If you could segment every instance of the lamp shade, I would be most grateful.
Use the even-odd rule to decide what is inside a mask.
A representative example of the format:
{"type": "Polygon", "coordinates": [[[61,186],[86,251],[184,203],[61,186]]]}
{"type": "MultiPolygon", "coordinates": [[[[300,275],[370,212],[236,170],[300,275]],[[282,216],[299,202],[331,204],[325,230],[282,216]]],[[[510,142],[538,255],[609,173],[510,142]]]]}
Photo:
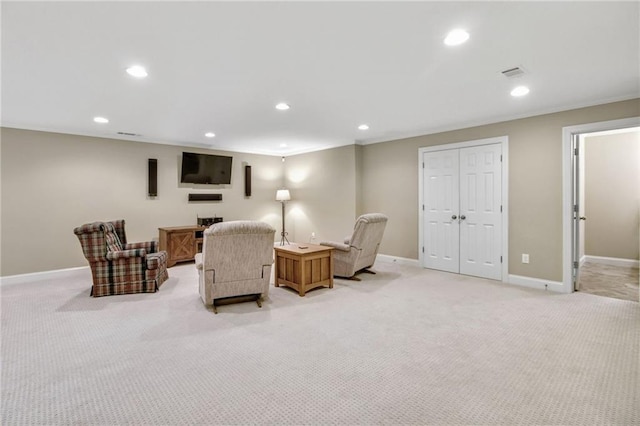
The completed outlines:
{"type": "Polygon", "coordinates": [[[279,189],[281,190],[277,190],[276,197],[276,201],[288,201],[291,199],[289,190],[287,189],[279,189]]]}

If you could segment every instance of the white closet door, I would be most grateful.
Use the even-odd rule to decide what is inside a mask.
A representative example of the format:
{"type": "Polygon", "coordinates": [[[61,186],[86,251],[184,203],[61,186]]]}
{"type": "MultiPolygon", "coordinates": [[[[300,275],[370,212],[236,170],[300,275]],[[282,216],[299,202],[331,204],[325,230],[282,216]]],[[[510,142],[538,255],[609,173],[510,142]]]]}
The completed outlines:
{"type": "Polygon", "coordinates": [[[445,150],[441,151],[423,153],[424,223],[424,267],[459,273],[459,226],[457,217],[459,208],[459,165],[458,150],[445,150]]]}
{"type": "Polygon", "coordinates": [[[447,149],[423,153],[423,191],[424,211],[423,215],[424,267],[445,271],[499,280],[502,278],[501,248],[502,244],[502,166],[501,161],[502,147],[500,143],[463,148],[447,149]]]}
{"type": "Polygon", "coordinates": [[[501,170],[501,144],[494,144],[460,149],[460,273],[464,274],[493,279],[501,279],[502,274],[501,257],[501,231],[502,227],[501,198],[501,170]]]}

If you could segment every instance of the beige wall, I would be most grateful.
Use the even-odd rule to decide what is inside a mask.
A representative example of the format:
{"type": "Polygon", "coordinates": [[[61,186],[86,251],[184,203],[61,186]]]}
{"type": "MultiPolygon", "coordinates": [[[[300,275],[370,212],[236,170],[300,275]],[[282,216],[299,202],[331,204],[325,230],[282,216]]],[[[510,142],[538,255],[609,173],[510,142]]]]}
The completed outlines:
{"type": "MultiPolygon", "coordinates": [[[[125,219],[128,241],[147,241],[158,237],[158,227],[196,224],[198,216],[222,216],[225,220],[244,219],[264,220],[279,230],[280,216],[279,204],[274,201],[276,188],[280,186],[283,178],[282,164],[279,157],[233,153],[232,184],[216,186],[179,184],[179,166],[182,151],[217,153],[213,151],[164,145],[3,128],[1,134],[2,220],[2,276],[82,266],[87,265],[72,229],[84,223],[100,220],[125,219]],[[158,158],[158,197],[152,199],[147,196],[147,158],[158,158]],[[188,193],[222,193],[222,202],[188,202],[188,193]],[[252,165],[252,196],[248,199],[244,195],[243,162],[252,165]]],[[[225,155],[229,152],[216,152],[225,155]]]]}
{"type": "MultiPolygon", "coordinates": [[[[356,151],[359,147],[353,145],[311,153],[287,157],[285,162],[286,178],[286,185],[290,190],[292,200],[286,205],[286,226],[290,241],[309,242],[312,231],[316,234],[317,243],[323,240],[340,241],[352,231],[356,216],[356,151]]],[[[282,226],[278,226],[278,235],[282,226]]]]}
{"type": "Polygon", "coordinates": [[[349,146],[290,157],[283,163],[280,157],[224,152],[164,145],[3,128],[1,132],[2,227],[0,274],[5,276],[82,266],[87,266],[72,228],[88,222],[121,218],[126,219],[127,237],[131,242],[158,239],[158,227],[196,224],[198,216],[222,216],[226,220],[248,219],[265,221],[277,229],[276,238],[280,241],[281,219],[281,204],[275,201],[275,191],[284,185],[291,190],[292,200],[286,207],[287,229],[290,241],[308,241],[311,233],[315,232],[318,240],[341,238],[350,232],[356,215],[356,150],[362,147],[349,146]],[[179,179],[181,151],[212,153],[233,156],[232,184],[219,186],[180,184],[179,179]],[[152,199],[147,196],[147,158],[158,158],[158,197],[152,199]],[[222,193],[223,202],[188,202],[188,193],[222,193]],[[244,197],[244,164],[252,165],[252,197],[244,197]]]}
{"type": "Polygon", "coordinates": [[[418,149],[422,147],[481,139],[507,135],[509,140],[509,273],[534,278],[562,281],[562,128],[566,126],[640,116],[640,99],[578,109],[517,120],[364,146],[362,157],[362,193],[363,211],[387,213],[390,218],[380,252],[386,254],[414,259],[418,259],[418,149]],[[530,253],[530,264],[524,264],[520,262],[522,253],[530,253]]]}
{"type": "Polygon", "coordinates": [[[279,157],[233,153],[234,165],[231,185],[220,187],[184,187],[179,184],[179,164],[181,151],[208,152],[198,149],[3,128],[1,134],[1,276],[67,268],[86,265],[72,228],[94,220],[126,219],[128,236],[132,242],[157,238],[157,227],[194,224],[197,216],[219,215],[227,219],[264,219],[280,232],[280,204],[274,201],[276,189],[284,185],[291,190],[292,200],[287,206],[287,228],[291,241],[308,241],[311,232],[316,232],[318,240],[340,240],[351,232],[356,215],[369,212],[382,212],[390,217],[380,254],[418,259],[418,148],[505,135],[509,137],[509,240],[509,274],[562,281],[562,175],[561,153],[562,127],[593,122],[640,116],[640,100],[627,101],[366,146],[350,146],[288,157],[284,164],[279,157]],[[146,194],[148,157],[159,160],[159,197],[150,200],[146,194]],[[216,203],[189,203],[186,196],[191,192],[220,192],[224,201],[216,203]],[[242,166],[245,162],[253,166],[253,197],[244,198],[242,166]],[[531,261],[528,265],[520,263],[520,253],[529,253],[531,261]]]}
{"type": "Polygon", "coordinates": [[[638,207],[640,199],[640,131],[630,133],[585,137],[585,215],[587,219],[585,225],[585,255],[639,260],[639,241],[638,234],[639,226],[638,207]]]}
{"type": "Polygon", "coordinates": [[[367,212],[363,212],[363,202],[362,197],[363,193],[362,188],[363,166],[363,159],[362,161],[363,153],[363,147],[359,145],[355,145],[355,166],[356,180],[355,184],[356,198],[356,216],[359,216],[367,212]]]}

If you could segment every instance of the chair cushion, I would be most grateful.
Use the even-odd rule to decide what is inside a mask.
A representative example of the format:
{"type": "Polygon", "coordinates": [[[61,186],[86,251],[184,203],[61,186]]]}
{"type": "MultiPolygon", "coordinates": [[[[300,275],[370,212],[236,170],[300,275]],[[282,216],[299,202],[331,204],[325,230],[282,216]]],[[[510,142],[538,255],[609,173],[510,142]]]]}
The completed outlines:
{"type": "Polygon", "coordinates": [[[118,236],[112,223],[108,222],[104,224],[104,232],[105,240],[107,247],[107,251],[111,252],[123,250],[122,245],[118,236]]]}

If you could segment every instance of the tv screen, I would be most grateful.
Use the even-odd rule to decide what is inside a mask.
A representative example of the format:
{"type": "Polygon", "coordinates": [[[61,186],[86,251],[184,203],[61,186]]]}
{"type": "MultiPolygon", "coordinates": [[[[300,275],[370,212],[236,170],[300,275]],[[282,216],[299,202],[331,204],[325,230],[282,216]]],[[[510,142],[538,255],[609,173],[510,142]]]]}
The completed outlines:
{"type": "Polygon", "coordinates": [[[231,179],[232,157],[224,156],[202,154],[182,152],[181,183],[210,184],[231,184],[231,179]]]}

